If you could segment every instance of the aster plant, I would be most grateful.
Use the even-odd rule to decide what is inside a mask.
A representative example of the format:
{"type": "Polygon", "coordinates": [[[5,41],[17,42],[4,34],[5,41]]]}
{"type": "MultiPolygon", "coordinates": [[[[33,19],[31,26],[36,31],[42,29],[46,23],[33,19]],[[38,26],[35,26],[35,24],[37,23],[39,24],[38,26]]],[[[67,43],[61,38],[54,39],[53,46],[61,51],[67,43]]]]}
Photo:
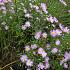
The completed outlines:
{"type": "Polygon", "coordinates": [[[0,56],[0,70],[4,70],[2,69],[9,70],[65,70],[70,70],[70,19],[70,4],[69,6],[70,1],[68,0],[0,0],[0,34],[0,56]]]}

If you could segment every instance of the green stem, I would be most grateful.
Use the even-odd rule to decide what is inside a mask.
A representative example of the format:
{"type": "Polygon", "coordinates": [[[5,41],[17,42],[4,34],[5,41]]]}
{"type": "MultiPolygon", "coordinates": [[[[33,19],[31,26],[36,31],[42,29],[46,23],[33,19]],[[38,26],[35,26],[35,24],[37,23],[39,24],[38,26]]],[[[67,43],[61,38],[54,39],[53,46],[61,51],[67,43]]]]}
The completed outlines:
{"type": "Polygon", "coordinates": [[[17,61],[14,61],[8,64],[1,68],[0,69],[1,70],[2,70],[11,65],[19,61],[20,60],[15,60],[17,61]]]}

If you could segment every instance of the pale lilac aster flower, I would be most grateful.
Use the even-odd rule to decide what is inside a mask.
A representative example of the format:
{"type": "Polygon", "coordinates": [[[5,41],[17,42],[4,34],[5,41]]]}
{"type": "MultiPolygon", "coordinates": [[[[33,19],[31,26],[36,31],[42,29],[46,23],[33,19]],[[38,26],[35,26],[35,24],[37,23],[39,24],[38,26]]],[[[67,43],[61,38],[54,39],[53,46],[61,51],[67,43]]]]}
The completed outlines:
{"type": "Polygon", "coordinates": [[[47,38],[47,33],[45,31],[43,34],[42,32],[42,37],[45,38],[47,38]]]}
{"type": "Polygon", "coordinates": [[[1,6],[2,11],[3,10],[6,10],[6,7],[5,6],[1,6]]]}
{"type": "Polygon", "coordinates": [[[6,0],[0,0],[0,5],[5,5],[3,4],[10,2],[6,0]]]}
{"type": "Polygon", "coordinates": [[[37,10],[39,10],[39,7],[35,5],[33,5],[33,9],[34,8],[37,10]]]}
{"type": "Polygon", "coordinates": [[[36,49],[38,46],[35,44],[31,45],[31,47],[32,49],[36,49]]]}
{"type": "Polygon", "coordinates": [[[62,31],[60,29],[56,29],[57,36],[58,36],[62,35],[62,31]]]}
{"type": "Polygon", "coordinates": [[[40,68],[36,68],[36,70],[42,70],[40,68]]]}
{"type": "Polygon", "coordinates": [[[39,48],[38,50],[38,54],[42,54],[41,55],[44,59],[47,55],[47,54],[44,50],[43,48],[39,48]]]}
{"type": "Polygon", "coordinates": [[[70,10],[67,11],[70,13],[70,10]]]}
{"type": "Polygon", "coordinates": [[[69,52],[65,52],[64,57],[60,62],[60,65],[64,64],[63,63],[68,61],[69,59],[70,61],[70,52],[68,53],[69,52]]]}
{"type": "Polygon", "coordinates": [[[42,12],[38,9],[35,9],[37,13],[38,11],[41,15],[42,12]]]}
{"type": "Polygon", "coordinates": [[[41,54],[44,59],[47,55],[48,54],[44,51],[42,51],[42,54],[41,54]]]}
{"type": "Polygon", "coordinates": [[[36,55],[36,53],[37,52],[33,51],[33,54],[36,55]]]}
{"type": "Polygon", "coordinates": [[[58,52],[58,49],[57,48],[53,48],[51,52],[54,54],[58,52]]]}
{"type": "Polygon", "coordinates": [[[45,3],[41,3],[42,10],[47,14],[48,13],[47,8],[45,3]]]}
{"type": "Polygon", "coordinates": [[[27,54],[26,56],[25,54],[21,56],[20,59],[22,62],[26,62],[28,59],[27,54]]]}
{"type": "Polygon", "coordinates": [[[47,16],[47,21],[52,22],[50,23],[55,23],[53,22],[57,23],[58,22],[57,18],[50,16],[48,18],[47,16]]]}
{"type": "Polygon", "coordinates": [[[43,63],[39,63],[38,66],[39,69],[44,69],[44,67],[45,67],[43,63]]]}
{"type": "Polygon", "coordinates": [[[31,14],[27,13],[26,12],[25,17],[30,18],[32,17],[31,14]]]}
{"type": "Polygon", "coordinates": [[[40,31],[35,34],[35,39],[39,39],[41,36],[42,32],[40,31]]]}
{"type": "Polygon", "coordinates": [[[6,5],[2,2],[0,2],[0,5],[6,5]]]}
{"type": "Polygon", "coordinates": [[[30,51],[30,46],[28,45],[26,46],[25,47],[25,51],[28,51],[26,52],[30,51]]]}
{"type": "Polygon", "coordinates": [[[52,37],[56,37],[57,35],[57,34],[56,30],[52,30],[51,29],[50,34],[52,37]]]}
{"type": "Polygon", "coordinates": [[[45,69],[48,69],[50,66],[50,64],[46,62],[45,65],[45,69]]]}
{"type": "Polygon", "coordinates": [[[45,59],[45,63],[46,61],[48,64],[49,60],[49,57],[46,57],[45,59]]]}
{"type": "Polygon", "coordinates": [[[32,24],[28,21],[24,23],[26,24],[24,25],[22,25],[22,30],[26,30],[28,26],[29,28],[31,25],[32,24]]]}
{"type": "Polygon", "coordinates": [[[34,6],[37,11],[39,9],[39,7],[35,5],[36,6],[34,6]]]}
{"type": "Polygon", "coordinates": [[[60,40],[56,40],[55,44],[58,45],[60,45],[60,40]]]}
{"type": "Polygon", "coordinates": [[[60,61],[60,65],[62,65],[64,62],[65,61],[64,58],[60,61]]]}
{"type": "Polygon", "coordinates": [[[0,0],[0,3],[4,3],[8,1],[6,0],[0,0]]]}
{"type": "Polygon", "coordinates": [[[70,33],[70,29],[67,28],[69,27],[65,27],[63,30],[63,32],[70,33]]]}
{"type": "Polygon", "coordinates": [[[70,52],[68,53],[69,52],[65,52],[64,56],[66,60],[66,57],[69,61],[70,59],[70,52]]]}
{"type": "Polygon", "coordinates": [[[54,23],[53,17],[51,16],[49,17],[47,17],[47,21],[52,22],[50,23],[54,23]]]}
{"type": "Polygon", "coordinates": [[[34,9],[35,9],[36,12],[40,12],[39,8],[40,7],[36,5],[32,5],[32,3],[30,3],[30,7],[34,9]]]}
{"type": "Polygon", "coordinates": [[[44,52],[43,48],[39,48],[38,50],[38,54],[42,54],[43,50],[44,52]]]}
{"type": "Polygon", "coordinates": [[[34,8],[36,12],[40,12],[39,7],[35,5],[33,5],[33,9],[34,8]]]}
{"type": "Polygon", "coordinates": [[[49,51],[50,48],[50,46],[49,42],[46,46],[46,47],[49,51]]]}
{"type": "Polygon", "coordinates": [[[70,29],[67,28],[69,27],[64,27],[64,25],[60,24],[59,25],[60,28],[63,32],[70,33],[70,29]]]}
{"type": "Polygon", "coordinates": [[[27,70],[32,70],[28,68],[27,70]]]}
{"type": "Polygon", "coordinates": [[[33,67],[33,60],[32,62],[29,58],[26,62],[26,65],[31,67],[32,65],[33,67]]]}
{"type": "Polygon", "coordinates": [[[64,25],[60,24],[59,25],[60,29],[63,30],[64,29],[64,25]]]}
{"type": "Polygon", "coordinates": [[[68,61],[68,58],[64,58],[60,61],[60,65],[61,65],[68,61]]]}
{"type": "Polygon", "coordinates": [[[54,22],[57,23],[58,23],[58,19],[54,17],[54,22]]]}
{"type": "Polygon", "coordinates": [[[50,16],[49,21],[52,23],[54,23],[54,17],[50,16]]]}
{"type": "Polygon", "coordinates": [[[23,29],[21,30],[26,30],[27,27],[24,25],[23,24],[21,28],[23,29]]]}
{"type": "Polygon", "coordinates": [[[41,3],[41,6],[43,10],[46,10],[47,8],[45,3],[41,3]]]}
{"type": "Polygon", "coordinates": [[[68,64],[66,63],[64,63],[64,68],[68,68],[68,64]]]}
{"type": "Polygon", "coordinates": [[[25,24],[26,27],[30,27],[31,25],[32,24],[28,21],[26,21],[25,24]]]}

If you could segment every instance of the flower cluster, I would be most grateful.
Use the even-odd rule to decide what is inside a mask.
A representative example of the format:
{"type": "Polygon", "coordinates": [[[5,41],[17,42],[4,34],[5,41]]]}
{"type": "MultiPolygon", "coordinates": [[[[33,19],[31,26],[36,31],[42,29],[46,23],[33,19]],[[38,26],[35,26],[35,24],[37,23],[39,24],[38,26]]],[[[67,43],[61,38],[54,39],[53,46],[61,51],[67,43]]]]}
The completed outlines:
{"type": "Polygon", "coordinates": [[[26,24],[24,25],[22,25],[22,30],[27,30],[25,29],[31,26],[31,23],[28,21],[24,23],[26,24]]]}
{"type": "Polygon", "coordinates": [[[60,65],[64,65],[64,68],[68,68],[68,64],[66,62],[70,60],[70,52],[65,52],[64,56],[65,57],[61,60],[60,65]]]}
{"type": "MultiPolygon", "coordinates": [[[[25,66],[27,69],[28,70],[49,70],[47,69],[55,70],[57,68],[61,69],[61,70],[66,68],[70,68],[69,62],[70,60],[70,46],[69,42],[67,42],[70,38],[66,35],[69,35],[70,37],[70,30],[68,26],[65,25],[67,25],[65,21],[66,21],[64,18],[62,22],[62,17],[61,17],[63,14],[66,15],[66,13],[68,18],[65,19],[68,19],[69,17],[70,10],[67,10],[67,12],[64,12],[65,9],[62,10],[62,13],[59,12],[59,13],[60,14],[54,13],[58,11],[61,9],[59,9],[56,11],[56,9],[58,6],[54,7],[52,7],[52,2],[53,4],[54,0],[49,0],[46,4],[46,0],[21,0],[14,0],[16,1],[10,0],[0,0],[0,15],[1,13],[0,20],[0,39],[1,39],[0,42],[2,47],[5,46],[3,50],[3,51],[6,50],[4,53],[5,56],[5,54],[11,56],[13,55],[12,59],[11,60],[15,58],[21,61],[18,66],[23,67],[25,66]],[[55,10],[51,10],[51,8],[54,9],[55,9],[55,10]],[[9,51],[9,53],[7,53],[5,52],[9,51]],[[4,34],[3,36],[2,38],[2,34],[4,34]],[[50,8],[49,6],[50,4],[50,8]],[[65,39],[66,37],[66,41],[65,39]],[[9,47],[10,45],[10,49],[9,47]],[[57,15],[59,16],[56,16],[57,15]],[[10,55],[9,54],[10,52],[10,55]]],[[[56,0],[54,4],[54,6],[57,4],[59,5],[63,4],[62,6],[67,8],[68,7],[68,3],[66,1],[62,0],[60,0],[57,2],[57,0],[56,0]]],[[[4,57],[3,61],[5,59],[4,57]]],[[[70,22],[69,20],[68,22],[70,22]]]]}
{"type": "Polygon", "coordinates": [[[7,9],[8,10],[13,13],[14,13],[14,6],[13,8],[14,5],[12,0],[0,0],[0,12],[1,10],[3,14],[6,14],[7,13],[7,9]],[[8,7],[5,5],[10,4],[10,6],[8,7]],[[9,7],[10,7],[10,8],[9,9],[9,7]]]}
{"type": "Polygon", "coordinates": [[[55,29],[57,30],[52,30],[50,31],[50,35],[53,37],[60,36],[62,33],[63,32],[59,29],[55,29]]]}
{"type": "MultiPolygon", "coordinates": [[[[34,5],[31,3],[29,3],[30,9],[31,9],[30,12],[31,13],[31,11],[34,11],[41,15],[43,17],[44,14],[48,16],[44,16],[45,19],[43,21],[45,20],[51,24],[49,25],[54,27],[52,29],[48,28],[50,26],[47,26],[47,29],[50,29],[48,32],[43,30],[44,29],[37,30],[39,31],[34,32],[35,34],[34,35],[34,39],[38,41],[37,42],[42,40],[47,41],[45,40],[49,38],[49,36],[53,39],[55,39],[55,45],[54,43],[55,47],[50,46],[52,45],[51,42],[47,43],[45,47],[45,45],[41,47],[42,46],[37,46],[35,43],[30,46],[28,45],[25,46],[25,52],[28,53],[31,51],[34,51],[31,53],[35,56],[39,56],[38,55],[43,58],[44,61],[43,62],[39,62],[37,66],[37,70],[46,69],[50,68],[51,64],[49,64],[50,60],[50,58],[47,51],[45,50],[49,50],[52,55],[52,56],[56,54],[59,55],[61,53],[61,49],[58,47],[61,46],[61,42],[59,38],[58,40],[58,38],[63,36],[65,34],[63,33],[68,33],[69,34],[70,33],[70,29],[69,28],[64,26],[63,24],[62,26],[62,22],[61,24],[58,19],[50,14],[48,11],[47,5],[44,3],[40,3],[40,6],[36,5],[34,5]],[[58,25],[58,27],[55,26],[58,25]]],[[[66,52],[64,55],[64,56],[63,60],[60,61],[60,65],[64,64],[64,67],[67,68],[68,68],[68,66],[66,62],[66,61],[70,60],[70,53],[66,52]]],[[[23,63],[25,61],[27,66],[33,66],[34,61],[33,63],[32,61],[27,59],[26,55],[25,54],[25,58],[23,54],[21,58],[20,58],[23,63]]],[[[33,25],[30,24],[34,24],[28,21],[27,20],[23,26],[22,24],[22,30],[25,30],[33,25]]],[[[32,14],[31,14],[27,13],[27,10],[24,11],[25,15],[25,18],[26,16],[29,20],[30,18],[33,19],[34,18],[32,14]]],[[[62,0],[59,1],[64,4],[66,6],[67,6],[66,2],[62,0]]],[[[39,17],[35,17],[38,18],[35,20],[40,20],[39,17]]]]}
{"type": "Polygon", "coordinates": [[[26,62],[26,65],[31,67],[32,65],[33,67],[33,61],[32,61],[29,59],[28,58],[26,55],[22,55],[20,59],[22,62],[26,62]]]}
{"type": "Polygon", "coordinates": [[[58,22],[57,18],[53,17],[50,15],[47,17],[47,21],[51,22],[52,23],[58,23],[58,22]]]}
{"type": "Polygon", "coordinates": [[[46,32],[38,31],[37,33],[36,31],[35,37],[34,35],[35,39],[40,39],[42,37],[43,38],[47,38],[47,33],[46,32]]]}

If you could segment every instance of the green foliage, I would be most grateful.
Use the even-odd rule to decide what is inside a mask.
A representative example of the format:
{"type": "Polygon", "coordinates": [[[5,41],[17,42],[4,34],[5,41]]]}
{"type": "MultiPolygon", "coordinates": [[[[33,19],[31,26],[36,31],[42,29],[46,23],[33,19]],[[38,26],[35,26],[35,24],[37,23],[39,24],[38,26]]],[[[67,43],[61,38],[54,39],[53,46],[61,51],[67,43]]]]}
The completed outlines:
{"type": "MultiPolygon", "coordinates": [[[[62,56],[60,57],[61,59],[63,55],[66,50],[69,51],[70,51],[70,34],[64,34],[64,38],[60,37],[53,39],[49,34],[47,39],[36,40],[34,39],[34,35],[37,31],[42,30],[44,32],[45,30],[48,34],[50,30],[54,28],[50,25],[50,22],[48,22],[45,20],[44,20],[47,15],[44,12],[43,15],[40,15],[40,13],[38,13],[34,10],[31,11],[30,13],[31,13],[33,17],[32,20],[30,17],[29,19],[24,17],[24,11],[23,13],[24,7],[25,5],[25,8],[29,11],[31,9],[29,5],[29,0],[17,0],[17,1],[15,0],[14,3],[14,7],[13,5],[15,13],[16,14],[11,14],[11,12],[9,12],[9,10],[7,10],[7,13],[6,15],[3,15],[1,12],[0,16],[3,16],[1,17],[0,18],[0,67],[4,67],[7,64],[12,62],[16,60],[19,60],[20,56],[24,53],[25,53],[24,48],[24,46],[32,43],[33,44],[35,43],[41,47],[44,47],[49,40],[51,43],[51,48],[55,47],[54,41],[57,39],[61,39],[60,40],[62,44],[62,45],[58,48],[62,50],[62,56]],[[27,21],[29,20],[32,24],[31,28],[26,29],[28,30],[23,31],[21,28],[22,25],[27,21]],[[3,21],[7,23],[5,24],[9,26],[9,29],[7,30],[5,30],[4,25],[1,25],[1,24],[3,21]],[[44,28],[47,26],[49,26],[49,28],[47,29],[44,28]],[[37,16],[40,19],[38,20],[37,21],[37,16]],[[12,17],[12,19],[9,18],[12,17]]],[[[70,13],[66,12],[66,11],[70,9],[70,0],[66,0],[66,1],[68,5],[69,6],[63,7],[65,6],[58,1],[60,0],[36,0],[36,2],[34,2],[34,4],[40,6],[40,3],[43,2],[47,4],[47,6],[49,13],[50,13],[54,16],[57,17],[60,22],[61,23],[62,23],[70,28],[70,13]]],[[[63,70],[63,69],[59,64],[57,59],[56,60],[52,58],[54,58],[54,55],[53,57],[49,56],[52,54],[47,50],[46,50],[48,53],[49,57],[51,57],[52,61],[49,62],[53,65],[53,69],[56,70],[63,70]]],[[[42,57],[37,55],[38,56],[34,56],[33,53],[34,49],[32,52],[32,50],[28,53],[26,53],[32,60],[33,58],[36,63],[43,62],[43,61],[42,57]]],[[[20,67],[24,66],[19,62],[18,65],[19,63],[18,67],[22,68],[20,67]],[[21,64],[22,66],[20,66],[21,64]]],[[[7,6],[7,9],[10,9],[8,7],[8,5],[10,6],[9,4],[5,6],[7,6]]],[[[58,54],[57,56],[56,54],[57,58],[58,58],[59,58],[58,54]]],[[[36,49],[35,51],[37,51],[36,49]]],[[[17,64],[16,62],[15,64],[17,64]]]]}

